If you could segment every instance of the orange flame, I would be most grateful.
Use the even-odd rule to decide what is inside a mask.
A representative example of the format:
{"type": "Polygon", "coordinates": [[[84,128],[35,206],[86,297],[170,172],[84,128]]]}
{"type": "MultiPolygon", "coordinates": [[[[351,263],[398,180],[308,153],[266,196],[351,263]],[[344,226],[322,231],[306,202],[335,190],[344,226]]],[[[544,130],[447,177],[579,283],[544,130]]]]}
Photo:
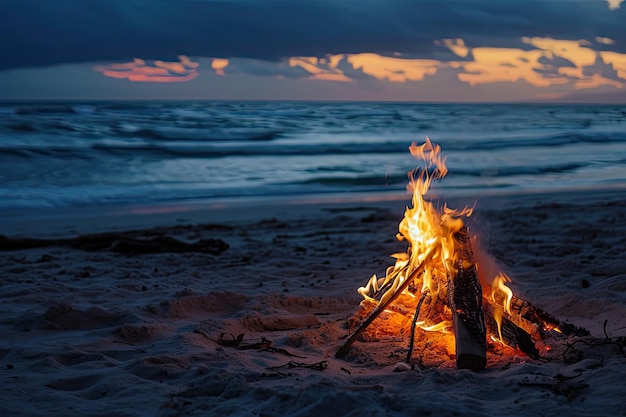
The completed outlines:
{"type": "MultiPolygon", "coordinates": [[[[455,246],[453,235],[464,226],[462,217],[469,217],[472,213],[472,209],[454,210],[445,206],[441,209],[425,198],[433,181],[444,177],[448,171],[445,164],[446,158],[441,155],[441,148],[426,138],[425,144],[418,146],[414,142],[409,149],[412,156],[423,161],[425,166],[417,168],[409,173],[408,191],[412,192],[412,207],[407,207],[403,218],[399,225],[399,232],[395,237],[400,241],[407,241],[408,245],[407,252],[392,255],[396,260],[394,265],[387,268],[386,277],[379,279],[374,274],[365,286],[357,289],[366,301],[375,301],[375,296],[380,295],[380,303],[384,303],[409,277],[432,251],[432,260],[427,264],[421,277],[415,279],[417,288],[421,287],[421,292],[429,294],[433,299],[446,297],[447,285],[446,277],[456,272],[454,264],[456,259],[455,246]]],[[[423,330],[439,330],[449,327],[445,317],[437,317],[438,322],[423,321],[418,324],[423,330]]],[[[410,295],[410,286],[403,290],[410,295]]]]}
{"type": "Polygon", "coordinates": [[[503,306],[505,311],[509,314],[511,314],[511,302],[513,297],[513,293],[511,289],[504,283],[512,281],[505,273],[500,272],[500,274],[494,278],[492,285],[492,289],[491,298],[493,302],[497,302],[496,297],[497,294],[504,298],[503,306]]]}

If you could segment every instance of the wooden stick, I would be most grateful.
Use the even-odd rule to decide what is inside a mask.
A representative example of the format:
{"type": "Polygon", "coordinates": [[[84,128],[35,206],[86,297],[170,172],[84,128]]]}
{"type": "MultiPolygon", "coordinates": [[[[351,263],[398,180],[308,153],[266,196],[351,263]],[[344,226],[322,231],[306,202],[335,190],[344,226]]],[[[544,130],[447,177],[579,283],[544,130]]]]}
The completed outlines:
{"type": "Polygon", "coordinates": [[[379,303],[376,307],[362,323],[338,351],[336,352],[335,357],[340,358],[346,355],[352,345],[366,328],[379,316],[381,312],[385,310],[389,304],[394,301],[415,278],[418,274],[422,273],[427,263],[433,258],[435,250],[431,249],[427,254],[423,261],[420,264],[394,292],[384,303],[379,303]]]}
{"type": "Polygon", "coordinates": [[[417,319],[419,315],[421,308],[426,296],[426,292],[423,292],[416,307],[411,326],[410,340],[407,354],[406,363],[410,363],[411,358],[414,346],[415,335],[417,319]]]}

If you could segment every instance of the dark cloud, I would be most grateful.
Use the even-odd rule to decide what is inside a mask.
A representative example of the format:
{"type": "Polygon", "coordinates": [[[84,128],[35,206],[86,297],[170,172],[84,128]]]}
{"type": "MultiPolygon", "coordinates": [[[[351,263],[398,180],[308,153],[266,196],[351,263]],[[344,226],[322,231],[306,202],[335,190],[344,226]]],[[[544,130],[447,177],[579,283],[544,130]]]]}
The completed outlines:
{"type": "Polygon", "coordinates": [[[605,1],[572,0],[261,0],[1,0],[0,5],[0,69],[82,62],[127,61],[135,57],[151,59],[175,60],[178,55],[251,58],[274,61],[289,56],[322,56],[326,54],[371,52],[388,55],[397,52],[421,58],[440,58],[442,48],[434,44],[434,40],[446,38],[463,38],[469,47],[483,46],[532,48],[520,41],[523,36],[549,36],[559,39],[594,39],[599,36],[616,40],[615,44],[604,48],[626,53],[626,6],[612,12],[605,1]]]}
{"type": "Polygon", "coordinates": [[[599,56],[597,56],[594,64],[592,65],[583,67],[583,74],[586,76],[591,76],[596,74],[608,79],[614,80],[620,82],[624,81],[618,74],[613,65],[605,63],[603,59],[599,56]]]}
{"type": "Polygon", "coordinates": [[[337,65],[337,69],[341,71],[347,78],[354,80],[363,81],[367,81],[376,80],[376,78],[371,75],[364,73],[362,68],[356,68],[346,60],[345,56],[339,61],[337,65]]]}
{"type": "Polygon", "coordinates": [[[557,56],[547,57],[549,56],[542,56],[536,61],[543,66],[536,68],[532,69],[546,78],[566,78],[573,79],[572,77],[568,77],[559,71],[561,67],[569,68],[576,68],[575,64],[569,60],[565,58],[557,56]]]}
{"type": "Polygon", "coordinates": [[[546,56],[542,56],[536,61],[541,64],[547,67],[554,67],[552,68],[565,67],[574,68],[577,66],[572,62],[565,58],[557,56],[550,57],[546,56]]]}
{"type": "Polygon", "coordinates": [[[241,58],[229,59],[228,66],[224,69],[224,73],[230,75],[242,74],[258,76],[268,76],[275,77],[280,76],[286,78],[298,79],[311,75],[301,67],[292,67],[285,63],[277,64],[271,62],[260,60],[241,58]]]}

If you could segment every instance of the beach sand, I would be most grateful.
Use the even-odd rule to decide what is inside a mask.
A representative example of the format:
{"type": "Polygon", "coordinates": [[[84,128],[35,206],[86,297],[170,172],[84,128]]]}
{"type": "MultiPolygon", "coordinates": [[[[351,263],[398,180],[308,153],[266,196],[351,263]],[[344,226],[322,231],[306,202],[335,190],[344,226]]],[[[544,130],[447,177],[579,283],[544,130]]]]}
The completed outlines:
{"type": "MultiPolygon", "coordinates": [[[[8,236],[50,238],[45,246],[0,251],[0,351],[0,415],[67,416],[201,415],[206,416],[523,416],[626,416],[626,358],[617,341],[626,334],[626,198],[623,191],[595,191],[587,192],[488,196],[477,199],[475,215],[468,220],[471,232],[478,235],[480,245],[512,279],[513,292],[560,319],[589,329],[591,337],[564,336],[547,341],[553,348],[536,361],[509,348],[490,351],[485,371],[456,370],[453,352],[428,352],[424,343],[414,354],[424,356],[423,366],[395,373],[406,356],[407,335],[368,343],[357,341],[347,358],[337,360],[334,355],[348,334],[347,321],[357,310],[361,298],[356,291],[374,272],[380,276],[393,261],[389,255],[407,248],[394,238],[409,197],[336,199],[256,203],[112,209],[38,216],[27,214],[4,222],[2,233],[8,236]],[[191,243],[205,239],[204,251],[171,246],[168,237],[191,243]],[[73,237],[95,232],[113,233],[79,241],[73,237]],[[158,239],[156,244],[138,248],[137,238],[158,239]]],[[[451,205],[473,202],[456,196],[451,205]]]]}

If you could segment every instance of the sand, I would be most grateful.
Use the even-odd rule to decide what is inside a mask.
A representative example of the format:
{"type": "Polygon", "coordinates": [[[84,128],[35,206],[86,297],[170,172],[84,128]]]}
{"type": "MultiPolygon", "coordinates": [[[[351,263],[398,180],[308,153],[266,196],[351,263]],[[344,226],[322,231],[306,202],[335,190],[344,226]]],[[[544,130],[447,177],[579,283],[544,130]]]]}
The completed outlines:
{"type": "Polygon", "coordinates": [[[347,319],[355,313],[361,298],[355,291],[374,273],[382,276],[393,254],[406,248],[394,239],[408,196],[340,198],[151,207],[115,208],[41,215],[25,212],[2,220],[2,235],[58,239],[36,248],[0,251],[0,381],[0,415],[67,416],[201,415],[206,416],[523,416],[626,416],[626,359],[618,343],[626,332],[626,198],[621,191],[481,196],[468,226],[478,235],[481,246],[511,277],[514,292],[560,319],[589,329],[591,337],[561,337],[548,341],[552,349],[536,360],[507,348],[489,351],[487,370],[476,372],[456,369],[453,352],[419,350],[424,366],[399,367],[406,355],[407,335],[368,343],[357,342],[346,359],[333,357],[347,334],[347,319]],[[133,238],[171,237],[189,243],[216,238],[228,245],[226,250],[209,253],[152,246],[136,254],[133,238]],[[93,248],[58,238],[105,231],[117,233],[125,243],[93,248]]]}

